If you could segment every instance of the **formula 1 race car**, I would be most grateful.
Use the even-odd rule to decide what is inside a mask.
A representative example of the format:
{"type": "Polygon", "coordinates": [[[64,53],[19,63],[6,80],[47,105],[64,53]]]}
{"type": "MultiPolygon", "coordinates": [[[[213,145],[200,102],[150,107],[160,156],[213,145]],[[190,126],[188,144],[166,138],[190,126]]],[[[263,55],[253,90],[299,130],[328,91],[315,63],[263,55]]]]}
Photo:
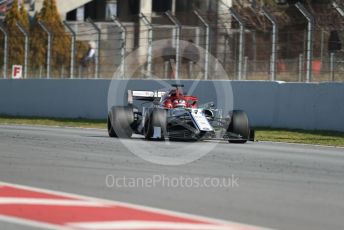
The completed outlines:
{"type": "Polygon", "coordinates": [[[108,113],[107,125],[109,137],[130,138],[133,133],[142,135],[147,139],[162,139],[191,141],[215,139],[218,140],[226,140],[232,143],[243,143],[254,140],[254,131],[250,129],[248,118],[245,112],[240,110],[233,110],[224,115],[220,109],[216,109],[213,103],[208,103],[202,106],[198,106],[198,98],[194,96],[189,96],[184,94],[182,89],[183,85],[177,84],[173,84],[170,90],[166,92],[158,91],[128,91],[128,106],[113,106],[108,113]],[[141,111],[133,105],[134,100],[140,100],[144,102],[141,111]]]}

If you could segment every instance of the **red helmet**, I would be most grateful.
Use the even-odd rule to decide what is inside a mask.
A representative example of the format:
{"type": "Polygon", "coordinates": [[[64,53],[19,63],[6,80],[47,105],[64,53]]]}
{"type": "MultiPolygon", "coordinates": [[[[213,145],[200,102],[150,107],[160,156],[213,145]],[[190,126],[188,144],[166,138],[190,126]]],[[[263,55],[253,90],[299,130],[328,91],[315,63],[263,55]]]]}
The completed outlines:
{"type": "Polygon", "coordinates": [[[183,99],[175,99],[173,102],[173,107],[176,108],[185,108],[187,105],[185,100],[183,99]]]}

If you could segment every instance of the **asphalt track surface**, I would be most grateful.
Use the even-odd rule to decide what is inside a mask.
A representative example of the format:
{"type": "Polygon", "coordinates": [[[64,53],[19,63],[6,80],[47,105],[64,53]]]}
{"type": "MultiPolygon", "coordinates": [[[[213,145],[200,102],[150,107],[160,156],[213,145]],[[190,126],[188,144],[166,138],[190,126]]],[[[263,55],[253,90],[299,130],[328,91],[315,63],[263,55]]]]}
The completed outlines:
{"type": "MultiPolygon", "coordinates": [[[[244,145],[220,143],[209,154],[194,162],[179,166],[166,166],[149,163],[130,153],[120,141],[107,137],[105,130],[0,125],[0,181],[36,187],[137,204],[238,222],[277,229],[344,229],[343,215],[344,211],[344,148],[339,148],[273,143],[249,143],[244,145]],[[169,187],[160,185],[153,187],[125,187],[107,186],[106,179],[108,175],[131,178],[151,178],[159,174],[169,178],[185,177],[196,178],[214,177],[218,178],[235,176],[238,183],[226,188],[214,187],[209,188],[169,187]]],[[[22,226],[11,223],[0,222],[0,229],[35,229],[28,226],[22,226]]],[[[172,143],[172,145],[186,145],[189,143],[172,143]]],[[[132,139],[133,145],[142,139],[132,139]]],[[[208,143],[199,143],[200,148],[208,143]]],[[[156,141],[155,145],[164,144],[156,141]]]]}

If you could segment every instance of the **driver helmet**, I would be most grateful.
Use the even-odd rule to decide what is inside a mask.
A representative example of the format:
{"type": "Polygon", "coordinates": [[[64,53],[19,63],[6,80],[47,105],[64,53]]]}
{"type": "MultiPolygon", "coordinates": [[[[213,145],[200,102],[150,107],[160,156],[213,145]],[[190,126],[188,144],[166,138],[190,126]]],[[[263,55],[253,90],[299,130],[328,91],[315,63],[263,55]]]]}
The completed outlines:
{"type": "Polygon", "coordinates": [[[185,108],[186,106],[186,101],[182,99],[175,99],[173,102],[173,107],[176,108],[185,108]]]}

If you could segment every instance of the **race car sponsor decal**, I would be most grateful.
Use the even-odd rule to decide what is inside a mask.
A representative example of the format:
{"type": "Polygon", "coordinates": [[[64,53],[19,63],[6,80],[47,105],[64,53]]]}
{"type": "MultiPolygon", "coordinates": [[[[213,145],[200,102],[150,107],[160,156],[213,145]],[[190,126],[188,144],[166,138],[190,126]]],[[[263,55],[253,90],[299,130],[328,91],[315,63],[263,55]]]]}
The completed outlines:
{"type": "Polygon", "coordinates": [[[186,214],[125,203],[111,201],[88,197],[46,190],[0,182],[0,222],[3,221],[13,222],[17,224],[29,225],[42,228],[51,229],[118,229],[168,229],[221,230],[257,230],[262,228],[236,223],[224,221],[186,214]]]}
{"type": "Polygon", "coordinates": [[[128,94],[130,94],[131,93],[133,97],[161,97],[167,92],[159,91],[130,91],[129,89],[128,94]]]}
{"type": "Polygon", "coordinates": [[[196,124],[200,130],[201,131],[213,131],[213,128],[209,123],[207,119],[199,109],[193,109],[191,115],[196,124]]]}
{"type": "Polygon", "coordinates": [[[132,91],[132,95],[135,97],[154,97],[154,92],[152,91],[132,91]]]}

